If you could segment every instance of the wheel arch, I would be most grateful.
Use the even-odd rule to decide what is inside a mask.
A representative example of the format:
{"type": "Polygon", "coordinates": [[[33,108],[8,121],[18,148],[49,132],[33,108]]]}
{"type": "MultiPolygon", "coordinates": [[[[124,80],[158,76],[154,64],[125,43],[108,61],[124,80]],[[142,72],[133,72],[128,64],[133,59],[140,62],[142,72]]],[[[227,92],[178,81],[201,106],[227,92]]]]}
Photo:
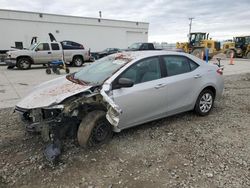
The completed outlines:
{"type": "Polygon", "coordinates": [[[34,64],[34,62],[33,58],[27,55],[20,55],[22,56],[18,56],[16,59],[16,63],[17,62],[22,58],[27,58],[31,60],[31,64],[34,64]]]}
{"type": "Polygon", "coordinates": [[[215,98],[216,96],[216,89],[213,85],[209,85],[207,86],[206,86],[201,90],[199,94],[203,91],[205,90],[209,90],[213,92],[215,98]]]}
{"type": "Polygon", "coordinates": [[[74,58],[79,57],[83,60],[84,63],[84,58],[82,54],[74,54],[72,58],[72,62],[74,59],[74,58]]]}
{"type": "Polygon", "coordinates": [[[194,103],[193,108],[195,107],[195,103],[197,100],[200,94],[201,93],[205,90],[208,89],[212,91],[214,95],[214,99],[216,96],[216,86],[214,86],[214,85],[210,83],[211,84],[208,84],[202,87],[202,89],[201,87],[199,91],[197,91],[195,98],[193,100],[193,105],[194,103]]]}

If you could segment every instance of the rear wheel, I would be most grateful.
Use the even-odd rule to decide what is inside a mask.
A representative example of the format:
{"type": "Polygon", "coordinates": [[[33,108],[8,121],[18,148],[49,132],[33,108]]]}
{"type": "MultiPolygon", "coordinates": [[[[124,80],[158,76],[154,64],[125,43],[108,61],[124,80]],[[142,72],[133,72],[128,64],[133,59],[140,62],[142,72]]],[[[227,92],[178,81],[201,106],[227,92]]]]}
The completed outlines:
{"type": "Polygon", "coordinates": [[[208,115],[212,108],[213,108],[214,100],[214,94],[211,90],[207,89],[206,89],[202,91],[199,96],[196,102],[195,107],[194,109],[197,114],[201,116],[203,116],[208,115]]]}
{"type": "Polygon", "coordinates": [[[81,67],[83,64],[83,58],[80,56],[75,56],[73,59],[73,65],[77,67],[81,67]]]}
{"type": "Polygon", "coordinates": [[[112,128],[110,124],[107,120],[105,116],[105,112],[103,111],[96,110],[96,111],[89,112],[83,119],[80,125],[78,130],[77,135],[78,142],[81,147],[88,148],[92,146],[97,146],[105,143],[111,139],[113,134],[112,128]]]}
{"type": "Polygon", "coordinates": [[[25,70],[30,68],[31,66],[31,60],[29,58],[23,57],[25,58],[21,58],[17,61],[17,65],[18,69],[25,70]]]}

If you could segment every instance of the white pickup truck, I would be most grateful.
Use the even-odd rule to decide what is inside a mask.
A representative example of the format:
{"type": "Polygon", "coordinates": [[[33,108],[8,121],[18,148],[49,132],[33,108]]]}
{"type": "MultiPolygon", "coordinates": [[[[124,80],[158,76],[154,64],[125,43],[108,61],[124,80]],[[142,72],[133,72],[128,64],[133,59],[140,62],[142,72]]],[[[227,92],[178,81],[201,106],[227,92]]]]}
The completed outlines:
{"type": "Polygon", "coordinates": [[[5,61],[8,66],[8,68],[14,68],[15,66],[19,69],[28,69],[34,64],[47,64],[53,61],[60,60],[64,60],[67,64],[71,64],[71,62],[74,66],[81,67],[84,62],[89,60],[90,56],[90,55],[89,51],[84,49],[83,47],[79,48],[69,47],[62,42],[39,42],[30,46],[30,48],[26,50],[20,50],[8,51],[7,53],[7,57],[5,61]]]}

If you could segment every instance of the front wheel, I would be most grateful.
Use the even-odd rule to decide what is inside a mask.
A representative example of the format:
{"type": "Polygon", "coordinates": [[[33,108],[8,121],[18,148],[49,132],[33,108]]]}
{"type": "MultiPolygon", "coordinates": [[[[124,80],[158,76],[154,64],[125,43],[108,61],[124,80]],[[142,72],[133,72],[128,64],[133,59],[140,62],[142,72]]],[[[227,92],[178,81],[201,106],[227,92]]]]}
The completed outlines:
{"type": "Polygon", "coordinates": [[[51,69],[49,68],[47,68],[46,71],[47,74],[51,74],[51,69]]]}
{"type": "Polygon", "coordinates": [[[105,112],[103,111],[96,110],[96,111],[89,112],[83,119],[78,129],[77,136],[78,142],[80,146],[84,148],[88,148],[92,146],[97,146],[105,143],[111,139],[113,134],[112,128],[110,124],[107,120],[105,116],[105,112]]]}
{"type": "Polygon", "coordinates": [[[23,57],[25,58],[21,58],[17,61],[17,65],[18,69],[25,70],[29,69],[31,66],[31,60],[29,58],[23,57]]]}
{"type": "Polygon", "coordinates": [[[83,64],[83,58],[80,56],[75,56],[73,59],[73,65],[77,67],[81,67],[83,64]]]}
{"type": "Polygon", "coordinates": [[[203,116],[208,115],[211,110],[212,110],[214,102],[214,94],[211,90],[207,89],[206,89],[202,91],[199,96],[196,102],[195,107],[194,109],[197,114],[201,116],[203,116]]]}

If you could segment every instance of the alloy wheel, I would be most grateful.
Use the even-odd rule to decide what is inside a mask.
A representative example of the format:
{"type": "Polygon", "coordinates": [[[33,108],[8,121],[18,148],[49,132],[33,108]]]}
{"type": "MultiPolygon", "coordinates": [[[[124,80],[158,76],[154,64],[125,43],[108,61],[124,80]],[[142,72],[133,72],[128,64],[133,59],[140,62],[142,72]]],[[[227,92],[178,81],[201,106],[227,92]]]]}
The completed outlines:
{"type": "Polygon", "coordinates": [[[213,96],[209,93],[204,93],[204,94],[201,98],[200,100],[199,107],[201,111],[201,112],[206,113],[212,108],[213,100],[213,96]]]}

